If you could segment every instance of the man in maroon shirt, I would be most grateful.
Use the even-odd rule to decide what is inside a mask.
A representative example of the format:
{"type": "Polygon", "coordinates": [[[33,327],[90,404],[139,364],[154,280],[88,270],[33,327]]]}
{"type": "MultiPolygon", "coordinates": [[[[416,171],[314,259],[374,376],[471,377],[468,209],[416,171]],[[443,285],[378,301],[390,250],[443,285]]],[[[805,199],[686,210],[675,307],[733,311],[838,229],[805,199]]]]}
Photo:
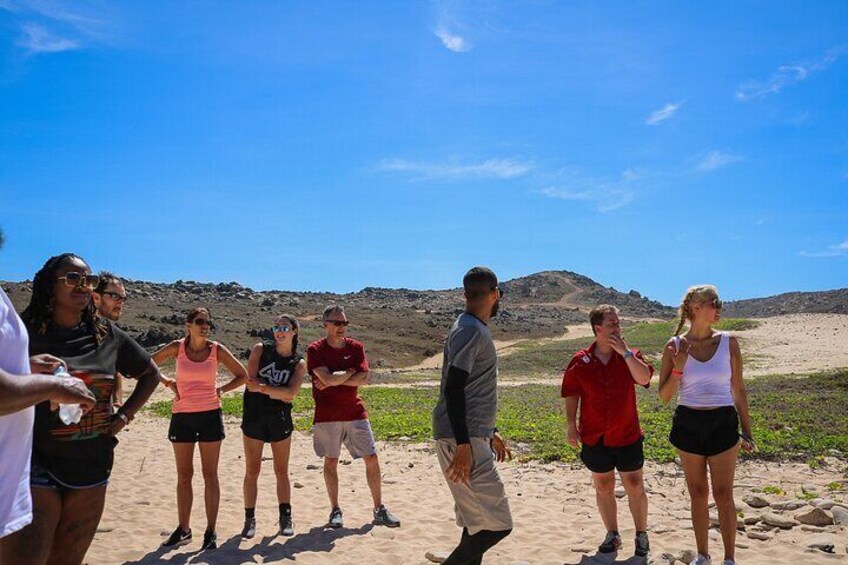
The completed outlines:
{"type": "Polygon", "coordinates": [[[606,537],[599,547],[601,553],[616,553],[622,544],[618,529],[614,471],[617,469],[626,492],[636,531],[636,555],[642,557],[648,555],[647,518],[648,505],[643,480],[643,436],[638,419],[634,383],[648,387],[654,368],[643,360],[641,352],[629,349],[621,334],[620,321],[617,308],[609,305],[599,305],[590,312],[590,323],[596,339],[591,346],[575,354],[564,373],[561,394],[565,401],[568,443],[577,448],[582,442],[581,459],[592,473],[598,508],[607,531],[606,537]],[[579,425],[577,421],[578,405],[580,409],[579,425]]]}
{"type": "Polygon", "coordinates": [[[342,443],[354,459],[362,457],[365,464],[367,481],[371,492],[374,505],[373,514],[375,524],[396,527],[400,526],[400,522],[381,502],[381,473],[374,439],[364,404],[357,394],[358,387],[369,383],[370,372],[363,344],[345,336],[349,322],[342,306],[331,305],[324,310],[323,321],[326,337],[312,343],[307,350],[307,369],[312,378],[312,392],[315,403],[313,430],[313,443],[316,454],[324,459],[324,477],[331,506],[328,526],[340,529],[343,525],[343,518],[338,499],[338,465],[342,443]]]}

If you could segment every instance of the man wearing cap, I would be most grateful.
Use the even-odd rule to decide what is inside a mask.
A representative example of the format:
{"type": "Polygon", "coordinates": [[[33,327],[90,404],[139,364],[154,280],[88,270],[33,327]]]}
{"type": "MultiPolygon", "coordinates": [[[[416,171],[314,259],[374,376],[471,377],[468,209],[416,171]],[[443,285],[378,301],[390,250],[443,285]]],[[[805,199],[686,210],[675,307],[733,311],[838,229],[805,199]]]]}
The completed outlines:
{"type": "Polygon", "coordinates": [[[463,528],[460,542],[444,563],[448,565],[480,564],[484,553],[508,535],[514,527],[503,483],[495,465],[495,458],[499,462],[511,457],[511,453],[495,427],[497,412],[497,355],[487,323],[497,314],[501,293],[495,273],[487,267],[474,267],[467,272],[463,280],[466,308],[454,323],[445,341],[439,400],[433,412],[433,425],[439,462],[455,502],[457,524],[463,528]]]}

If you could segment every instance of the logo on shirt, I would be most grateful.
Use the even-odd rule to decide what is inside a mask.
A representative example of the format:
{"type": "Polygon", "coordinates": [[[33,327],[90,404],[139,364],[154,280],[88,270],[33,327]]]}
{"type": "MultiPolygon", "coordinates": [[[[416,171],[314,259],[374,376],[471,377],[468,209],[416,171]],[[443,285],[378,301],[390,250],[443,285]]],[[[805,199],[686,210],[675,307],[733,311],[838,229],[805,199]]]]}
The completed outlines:
{"type": "Polygon", "coordinates": [[[342,358],[345,360],[347,360],[351,358],[351,355],[347,355],[342,358]]]}
{"type": "Polygon", "coordinates": [[[288,369],[276,370],[276,364],[272,363],[259,370],[259,377],[263,379],[271,385],[274,386],[286,385],[290,377],[290,372],[288,369]]]}
{"type": "Polygon", "coordinates": [[[582,357],[582,361],[587,364],[590,363],[591,359],[589,355],[585,355],[582,357]]]}

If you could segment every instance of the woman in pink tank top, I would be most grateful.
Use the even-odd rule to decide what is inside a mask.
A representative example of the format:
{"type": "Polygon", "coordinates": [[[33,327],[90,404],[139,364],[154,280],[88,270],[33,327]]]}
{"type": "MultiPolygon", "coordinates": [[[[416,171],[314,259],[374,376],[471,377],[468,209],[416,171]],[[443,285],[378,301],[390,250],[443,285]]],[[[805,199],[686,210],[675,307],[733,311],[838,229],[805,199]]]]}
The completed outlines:
{"type": "Polygon", "coordinates": [[[733,490],[734,476],[740,443],[747,452],[754,449],[746,392],[742,374],[741,352],[736,338],[724,332],[715,331],[712,326],[719,321],[722,304],[715,287],[711,285],[689,287],[679,309],[680,321],[674,336],[669,341],[663,353],[659,391],[662,400],[667,401],[680,392],[669,439],[678,450],[691,500],[691,516],[698,554],[690,565],[710,565],[708,528],[709,524],[708,497],[711,481],[713,497],[717,508],[724,550],[724,565],[735,565],[735,543],[737,519],[733,490]],[[685,335],[678,337],[687,319],[691,324],[685,335]]]}
{"type": "Polygon", "coordinates": [[[207,338],[213,326],[209,309],[195,307],[186,317],[186,338],[169,343],[154,354],[153,358],[159,366],[168,359],[176,359],[176,380],[162,382],[175,392],[169,434],[175,454],[177,473],[177,487],[178,527],[162,545],[167,548],[191,543],[190,517],[193,499],[192,487],[194,446],[198,441],[205,484],[204,490],[207,525],[201,550],[217,548],[216,525],[220,495],[217,471],[221,442],[225,437],[221,411],[220,395],[241,386],[247,377],[247,369],[222,345],[207,338]],[[218,367],[222,363],[234,377],[222,387],[217,385],[218,367]]]}

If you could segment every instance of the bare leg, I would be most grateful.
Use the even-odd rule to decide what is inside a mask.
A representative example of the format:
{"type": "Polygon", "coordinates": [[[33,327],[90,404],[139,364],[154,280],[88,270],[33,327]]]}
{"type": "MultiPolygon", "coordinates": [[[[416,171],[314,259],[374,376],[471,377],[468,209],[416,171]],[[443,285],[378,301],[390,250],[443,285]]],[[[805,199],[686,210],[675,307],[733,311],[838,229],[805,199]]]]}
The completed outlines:
{"type": "Polygon", "coordinates": [[[255,508],[257,497],[257,485],[258,479],[261,469],[262,455],[265,442],[243,435],[243,440],[245,460],[245,474],[243,482],[243,488],[244,504],[245,508],[255,508]]]}
{"type": "Polygon", "coordinates": [[[193,475],[193,463],[194,443],[175,443],[172,444],[175,455],[177,474],[177,486],[176,490],[177,496],[178,517],[179,527],[184,531],[190,530],[190,518],[192,509],[193,499],[192,481],[193,475]]]}
{"type": "Polygon", "coordinates": [[[366,477],[372,496],[375,509],[382,505],[381,490],[381,472],[378,457],[375,453],[374,455],[364,456],[364,461],[366,469],[366,477]]]}
{"type": "Polygon", "coordinates": [[[707,474],[706,457],[677,450],[682,463],[690,498],[691,506],[691,517],[696,540],[697,552],[705,556],[709,555],[708,542],[709,517],[708,506],[708,496],[709,492],[707,474]]]}
{"type": "Polygon", "coordinates": [[[221,440],[212,442],[199,442],[199,447],[201,458],[202,471],[204,482],[204,497],[207,522],[206,531],[214,532],[216,525],[220,501],[220,489],[218,477],[218,468],[221,444],[221,440]]]}
{"type": "Polygon", "coordinates": [[[46,563],[50,553],[62,510],[62,497],[57,491],[46,488],[32,488],[33,520],[31,524],[16,532],[0,539],[0,564],[42,565],[46,563]]]}
{"type": "Polygon", "coordinates": [[[737,518],[733,492],[733,487],[735,471],[739,447],[738,445],[718,455],[710,457],[706,460],[709,466],[712,485],[713,496],[717,507],[721,533],[724,547],[724,558],[734,560],[735,550],[735,542],[737,530],[737,518]]]}
{"type": "Polygon", "coordinates": [[[106,485],[78,490],[70,490],[62,495],[62,511],[55,535],[48,563],[52,565],[77,565],[82,563],[93,539],[103,511],[105,501],[106,485]]]}
{"type": "Polygon", "coordinates": [[[617,514],[617,502],[614,494],[615,484],[615,476],[613,471],[606,473],[592,473],[593,484],[596,492],[596,500],[599,512],[607,531],[618,531],[617,514]]]}
{"type": "Polygon", "coordinates": [[[620,473],[621,480],[627,494],[630,511],[634,521],[634,525],[637,532],[646,531],[647,527],[648,505],[648,501],[644,486],[643,472],[640,468],[638,471],[620,473]]]}
{"type": "Polygon", "coordinates": [[[277,498],[279,504],[291,502],[291,490],[289,476],[289,463],[291,443],[291,437],[284,440],[271,443],[271,447],[273,456],[274,470],[276,478],[277,498]]]}
{"type": "Polygon", "coordinates": [[[323,467],[324,478],[331,507],[335,507],[339,506],[338,497],[339,482],[338,477],[338,458],[333,458],[325,457],[324,460],[324,469],[323,467]]]}

